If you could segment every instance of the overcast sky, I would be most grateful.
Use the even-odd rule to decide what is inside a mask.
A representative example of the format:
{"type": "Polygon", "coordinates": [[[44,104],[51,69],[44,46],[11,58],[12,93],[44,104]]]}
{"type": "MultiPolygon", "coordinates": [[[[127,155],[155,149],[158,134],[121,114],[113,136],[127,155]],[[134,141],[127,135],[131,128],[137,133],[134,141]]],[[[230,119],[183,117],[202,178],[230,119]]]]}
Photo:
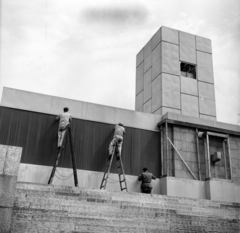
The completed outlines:
{"type": "Polygon", "coordinates": [[[161,26],[165,26],[205,37],[212,40],[215,89],[217,113],[217,120],[228,123],[237,124],[240,111],[240,0],[150,0],[146,1],[136,0],[123,0],[119,1],[113,0],[77,0],[73,1],[61,0],[1,0],[1,56],[0,97],[4,86],[51,95],[112,106],[134,110],[135,104],[135,73],[136,55],[140,50],[161,26]]]}

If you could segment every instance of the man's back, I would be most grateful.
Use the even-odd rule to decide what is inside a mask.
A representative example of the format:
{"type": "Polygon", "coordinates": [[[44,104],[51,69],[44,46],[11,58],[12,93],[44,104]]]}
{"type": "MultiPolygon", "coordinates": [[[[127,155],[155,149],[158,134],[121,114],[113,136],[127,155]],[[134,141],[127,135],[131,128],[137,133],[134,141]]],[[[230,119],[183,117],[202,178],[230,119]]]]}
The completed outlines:
{"type": "Polygon", "coordinates": [[[140,181],[141,179],[143,183],[151,183],[152,179],[156,179],[154,175],[153,177],[153,174],[147,171],[145,173],[144,171],[141,175],[140,181]]]}
{"type": "Polygon", "coordinates": [[[117,125],[116,124],[115,129],[114,135],[122,136],[123,138],[123,134],[125,133],[125,128],[119,125],[117,125]]]}
{"type": "Polygon", "coordinates": [[[71,120],[71,114],[69,112],[65,112],[60,114],[59,114],[57,118],[58,120],[59,118],[59,126],[65,126],[69,124],[71,120]]]}

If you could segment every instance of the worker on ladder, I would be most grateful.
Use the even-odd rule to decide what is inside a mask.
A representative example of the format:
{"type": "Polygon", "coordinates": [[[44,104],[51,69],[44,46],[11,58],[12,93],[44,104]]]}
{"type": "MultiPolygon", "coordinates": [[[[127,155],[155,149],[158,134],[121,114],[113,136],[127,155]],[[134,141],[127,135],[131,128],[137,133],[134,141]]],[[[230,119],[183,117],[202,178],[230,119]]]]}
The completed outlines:
{"type": "Polygon", "coordinates": [[[123,136],[126,132],[124,126],[122,122],[119,123],[119,124],[115,126],[115,129],[113,138],[109,146],[109,157],[111,156],[113,152],[114,146],[116,146],[116,153],[117,157],[121,155],[122,146],[123,142],[123,136]]]}
{"type": "Polygon", "coordinates": [[[126,132],[124,126],[122,122],[121,122],[117,125],[115,125],[115,129],[113,138],[109,146],[109,155],[107,161],[107,165],[106,165],[104,173],[100,187],[100,189],[106,189],[107,182],[108,180],[111,167],[114,156],[116,155],[117,168],[118,172],[120,187],[121,191],[127,191],[127,184],[125,176],[125,174],[121,157],[121,153],[123,141],[123,136],[126,132]]]}
{"type": "Polygon", "coordinates": [[[66,132],[67,125],[68,126],[71,122],[72,118],[70,112],[69,114],[69,109],[70,108],[66,107],[64,108],[63,109],[63,113],[59,114],[56,118],[56,120],[59,120],[58,135],[58,147],[59,149],[62,145],[63,139],[66,132]]]}

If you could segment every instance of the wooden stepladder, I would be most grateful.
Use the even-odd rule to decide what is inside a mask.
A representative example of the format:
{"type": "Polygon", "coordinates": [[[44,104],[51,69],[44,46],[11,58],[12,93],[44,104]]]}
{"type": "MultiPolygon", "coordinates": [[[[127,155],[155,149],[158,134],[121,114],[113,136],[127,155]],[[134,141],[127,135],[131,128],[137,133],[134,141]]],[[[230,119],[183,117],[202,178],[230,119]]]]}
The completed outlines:
{"type": "Polygon", "coordinates": [[[117,156],[116,157],[117,167],[118,172],[119,180],[121,191],[126,190],[127,192],[127,185],[124,170],[122,161],[121,156],[116,154],[116,143],[113,148],[113,150],[112,155],[108,157],[107,162],[107,163],[103,177],[101,184],[100,189],[106,189],[106,187],[108,180],[111,167],[113,159],[113,157],[117,156]]]}
{"type": "Polygon", "coordinates": [[[49,179],[48,184],[52,184],[52,183],[54,177],[57,165],[58,165],[59,159],[63,151],[65,142],[66,141],[66,137],[69,136],[70,144],[71,157],[72,161],[73,171],[75,187],[78,187],[78,180],[77,175],[76,164],[74,155],[73,144],[73,140],[71,128],[71,126],[70,124],[66,127],[66,131],[63,139],[62,144],[57,155],[52,171],[52,172],[49,179]]]}

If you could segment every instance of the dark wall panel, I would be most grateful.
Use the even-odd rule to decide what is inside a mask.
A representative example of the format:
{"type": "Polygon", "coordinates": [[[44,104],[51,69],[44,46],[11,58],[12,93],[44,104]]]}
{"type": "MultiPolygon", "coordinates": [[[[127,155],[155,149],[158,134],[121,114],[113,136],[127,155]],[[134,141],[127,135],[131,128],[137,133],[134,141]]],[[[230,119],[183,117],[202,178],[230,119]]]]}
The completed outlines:
{"type": "MultiPolygon", "coordinates": [[[[55,120],[56,116],[52,115],[27,111],[2,107],[0,107],[0,144],[18,146],[23,148],[21,162],[31,164],[53,166],[54,161],[57,154],[57,137],[58,121],[55,120]]],[[[114,129],[114,125],[78,119],[73,119],[72,125],[72,129],[74,141],[74,150],[78,169],[97,171],[104,171],[105,166],[108,153],[108,147],[113,135],[114,129]]],[[[126,127],[126,133],[123,144],[122,158],[126,175],[138,175],[141,171],[143,167],[146,167],[158,177],[160,177],[160,141],[158,132],[149,131],[126,127]]],[[[72,167],[70,155],[69,140],[66,141],[64,152],[60,159],[59,166],[68,168],[72,167]]],[[[116,164],[114,160],[111,172],[116,172],[116,164]]]]}

